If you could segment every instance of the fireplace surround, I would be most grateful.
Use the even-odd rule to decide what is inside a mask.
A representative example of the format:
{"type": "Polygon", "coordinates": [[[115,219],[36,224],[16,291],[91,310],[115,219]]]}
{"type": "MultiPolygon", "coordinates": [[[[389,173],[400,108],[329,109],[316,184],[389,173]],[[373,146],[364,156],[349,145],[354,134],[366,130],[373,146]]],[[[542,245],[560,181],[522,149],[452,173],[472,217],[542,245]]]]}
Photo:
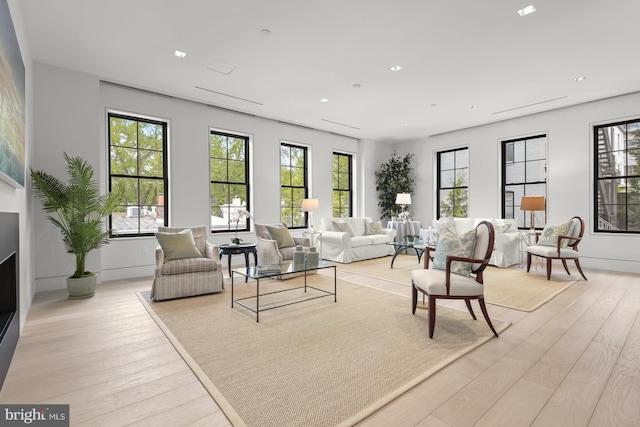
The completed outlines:
{"type": "Polygon", "coordinates": [[[19,277],[19,213],[12,213],[0,212],[0,389],[1,389],[10,365],[18,340],[20,332],[19,297],[20,288],[19,277]]]}

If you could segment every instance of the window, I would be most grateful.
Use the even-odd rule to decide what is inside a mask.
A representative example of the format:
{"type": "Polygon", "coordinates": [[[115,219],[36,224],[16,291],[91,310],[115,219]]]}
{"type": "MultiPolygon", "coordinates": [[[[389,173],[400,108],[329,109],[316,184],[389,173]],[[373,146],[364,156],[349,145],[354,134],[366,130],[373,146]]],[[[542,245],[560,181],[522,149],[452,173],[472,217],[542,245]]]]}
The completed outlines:
{"type": "Polygon", "coordinates": [[[235,231],[249,231],[250,227],[249,217],[238,213],[251,209],[248,204],[249,196],[249,137],[219,132],[211,129],[209,140],[210,164],[210,197],[211,233],[235,231]]]}
{"type": "Polygon", "coordinates": [[[594,204],[595,210],[594,231],[599,232],[611,232],[640,233],[640,120],[608,124],[594,127],[594,142],[595,174],[594,204]]]}
{"type": "Polygon", "coordinates": [[[113,237],[153,235],[158,226],[166,226],[168,222],[167,208],[168,202],[166,191],[168,187],[166,159],[167,147],[167,122],[112,113],[108,113],[109,157],[109,189],[121,186],[125,188],[123,203],[110,217],[109,226],[113,237]]]}
{"type": "Polygon", "coordinates": [[[333,164],[332,168],[333,178],[333,217],[352,217],[352,156],[347,154],[333,153],[333,164]]]}
{"type": "Polygon", "coordinates": [[[468,148],[462,148],[437,153],[437,168],[438,172],[437,181],[437,218],[444,217],[456,217],[463,218],[468,216],[468,182],[469,152],[468,148]]]}
{"type": "Polygon", "coordinates": [[[308,191],[307,186],[308,173],[307,166],[307,149],[304,147],[283,143],[282,142],[280,151],[281,203],[281,221],[286,224],[289,228],[302,228],[306,227],[307,221],[307,214],[302,211],[302,203],[303,199],[307,198],[308,191]]]}
{"type": "MultiPolygon", "coordinates": [[[[537,135],[531,137],[502,141],[502,157],[503,161],[502,170],[502,218],[516,218],[519,228],[530,228],[531,217],[530,212],[520,211],[520,202],[523,196],[546,196],[546,159],[547,135],[537,135]]],[[[540,229],[546,222],[546,211],[535,211],[534,216],[534,225],[540,229]]]]}

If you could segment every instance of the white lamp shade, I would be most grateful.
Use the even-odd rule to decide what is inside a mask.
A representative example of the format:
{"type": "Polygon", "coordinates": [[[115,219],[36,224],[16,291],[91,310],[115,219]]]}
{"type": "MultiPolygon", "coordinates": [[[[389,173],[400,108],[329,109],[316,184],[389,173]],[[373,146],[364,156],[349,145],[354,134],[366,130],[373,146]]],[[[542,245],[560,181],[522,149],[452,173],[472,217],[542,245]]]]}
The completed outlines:
{"type": "Polygon", "coordinates": [[[303,199],[302,206],[302,210],[306,212],[315,211],[319,210],[319,203],[318,199],[303,199]]]}
{"type": "Polygon", "coordinates": [[[408,193],[398,193],[396,197],[396,199],[395,204],[402,205],[410,205],[411,203],[411,195],[408,193]]]}

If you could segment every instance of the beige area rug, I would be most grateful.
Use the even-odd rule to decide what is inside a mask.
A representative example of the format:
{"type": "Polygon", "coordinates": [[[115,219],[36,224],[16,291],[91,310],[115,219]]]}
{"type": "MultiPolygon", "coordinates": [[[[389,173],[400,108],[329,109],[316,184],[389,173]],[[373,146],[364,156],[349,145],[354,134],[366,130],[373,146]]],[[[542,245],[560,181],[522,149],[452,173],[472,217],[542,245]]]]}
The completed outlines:
{"type": "MultiPolygon", "coordinates": [[[[484,272],[485,302],[527,312],[537,309],[576,282],[577,276],[568,276],[561,265],[554,265],[555,269],[549,282],[546,278],[546,269],[538,266],[537,271],[533,265],[529,273],[524,269],[517,266],[509,268],[500,268],[489,266],[484,272]]],[[[338,264],[339,270],[391,281],[411,286],[411,270],[423,268],[424,257],[419,264],[416,255],[398,255],[394,263],[394,269],[389,268],[392,256],[362,261],[349,264],[338,264]]],[[[406,292],[409,296],[409,288],[406,292]]]]}
{"type": "MultiPolygon", "coordinates": [[[[255,314],[241,307],[230,308],[230,284],[223,293],[150,303],[148,293],[139,294],[141,301],[191,367],[234,425],[263,426],[345,426],[355,424],[448,364],[492,338],[492,333],[483,320],[473,321],[468,313],[443,307],[438,310],[434,339],[428,339],[427,310],[411,314],[409,298],[339,280],[336,301],[328,297],[261,312],[259,324],[255,320],[255,314]]],[[[261,293],[301,284],[302,277],[285,281],[260,281],[261,293]]],[[[315,286],[324,289],[333,289],[333,278],[315,274],[307,280],[315,286]]],[[[255,281],[235,285],[235,295],[255,292],[255,281]]],[[[298,290],[274,294],[272,303],[300,297],[298,290]]],[[[510,324],[493,318],[495,329],[502,331],[510,324]]],[[[261,298],[260,305],[267,304],[266,298],[261,298]]]]}

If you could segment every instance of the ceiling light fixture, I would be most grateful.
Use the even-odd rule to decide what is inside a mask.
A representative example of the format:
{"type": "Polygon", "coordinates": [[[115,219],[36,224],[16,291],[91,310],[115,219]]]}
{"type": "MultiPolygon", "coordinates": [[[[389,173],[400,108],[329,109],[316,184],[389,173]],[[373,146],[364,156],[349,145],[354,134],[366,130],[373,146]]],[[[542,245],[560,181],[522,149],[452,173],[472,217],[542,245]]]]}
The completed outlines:
{"type": "Polygon", "coordinates": [[[270,35],[270,30],[268,29],[263,29],[262,28],[261,33],[266,36],[270,35]]]}
{"type": "Polygon", "coordinates": [[[478,107],[477,105],[473,104],[469,106],[470,109],[474,109],[478,107]]]}
{"type": "Polygon", "coordinates": [[[186,55],[186,53],[178,50],[177,49],[174,53],[175,56],[180,58],[184,58],[186,55]]]}
{"type": "Polygon", "coordinates": [[[319,101],[325,103],[329,101],[329,99],[325,98],[323,98],[319,101]]]}
{"type": "Polygon", "coordinates": [[[361,87],[361,85],[356,83],[357,84],[353,84],[352,87],[356,89],[361,87]]]}
{"type": "Polygon", "coordinates": [[[390,68],[391,71],[398,71],[402,69],[402,67],[398,65],[395,65],[390,68]]]}
{"type": "Polygon", "coordinates": [[[532,5],[530,5],[526,7],[517,11],[517,13],[521,16],[525,16],[532,13],[536,11],[535,7],[532,5]]]}
{"type": "Polygon", "coordinates": [[[586,79],[586,77],[582,76],[578,76],[580,77],[576,77],[574,80],[575,82],[579,82],[582,81],[586,79]]]}

